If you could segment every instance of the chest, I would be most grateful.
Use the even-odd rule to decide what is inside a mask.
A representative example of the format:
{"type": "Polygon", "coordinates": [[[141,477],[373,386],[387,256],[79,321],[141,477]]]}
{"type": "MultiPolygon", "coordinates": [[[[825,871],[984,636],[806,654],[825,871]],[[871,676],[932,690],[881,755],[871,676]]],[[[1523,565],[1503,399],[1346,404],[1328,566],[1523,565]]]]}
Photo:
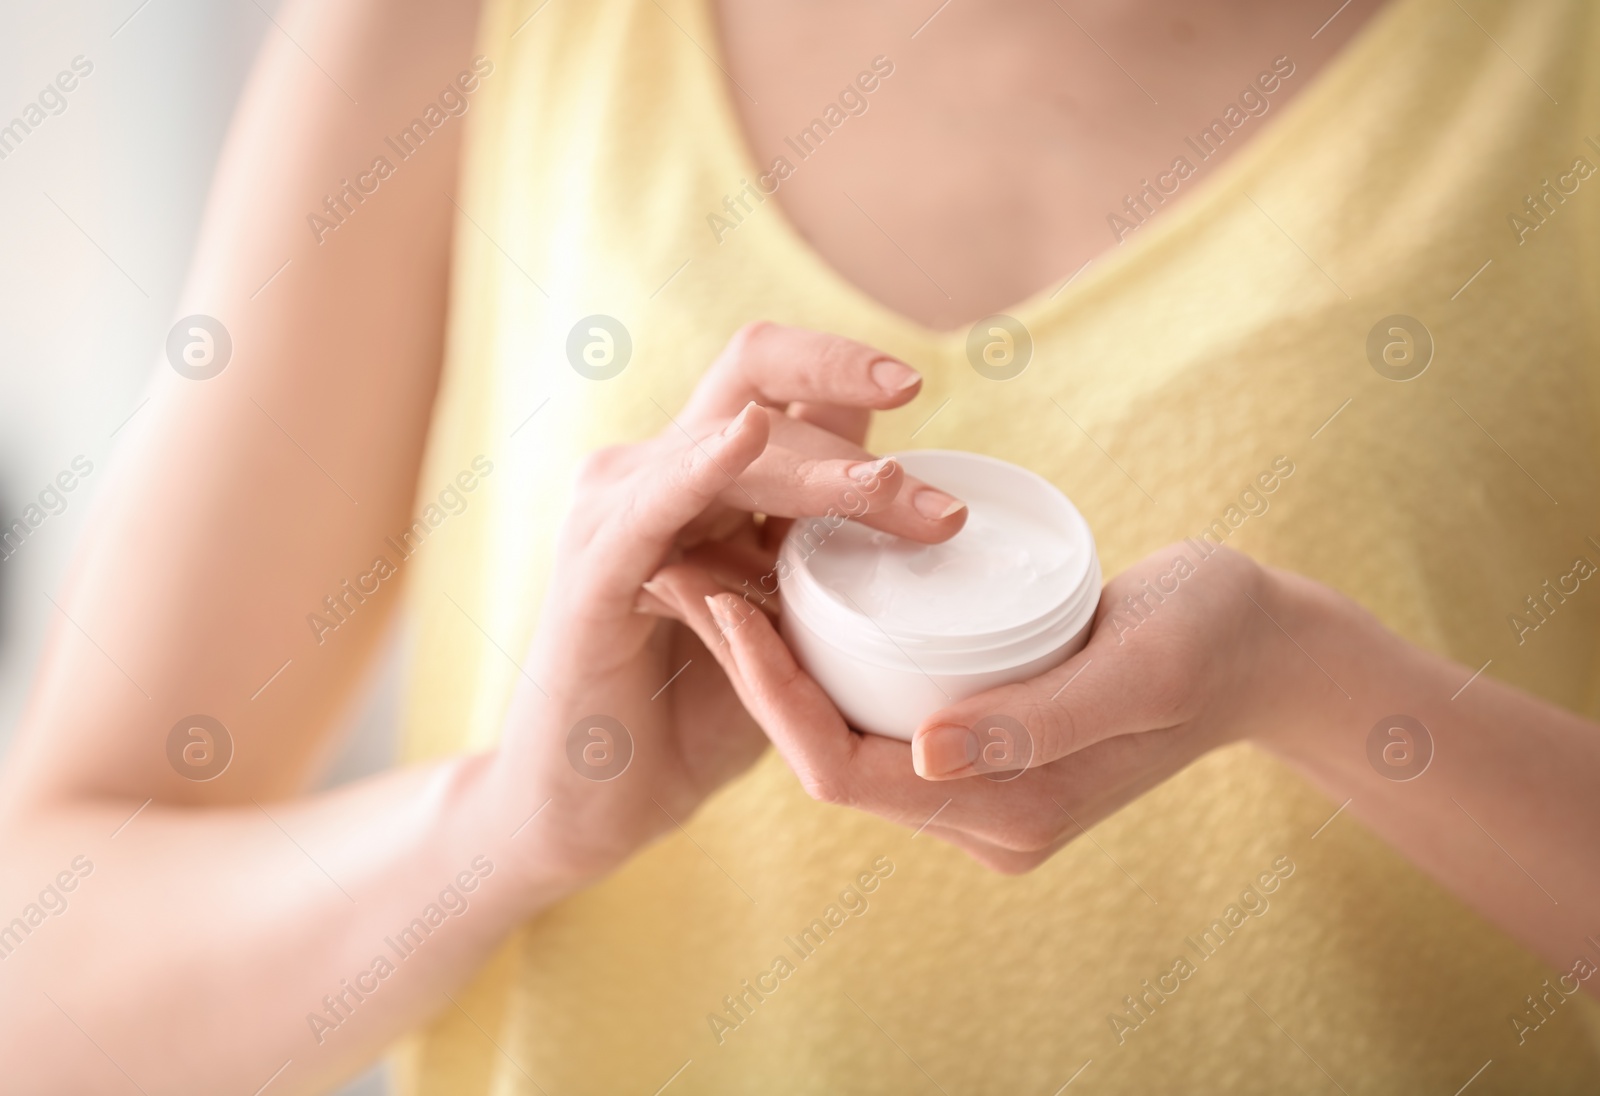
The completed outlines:
{"type": "MultiPolygon", "coordinates": [[[[1570,163],[1583,145],[1535,103],[1489,116],[1469,109],[1469,89],[1522,103],[1521,73],[1496,67],[1474,26],[1417,59],[1396,33],[1274,115],[1251,141],[1062,286],[1009,284],[993,318],[971,325],[980,297],[968,297],[949,331],[931,327],[845,267],[877,231],[909,272],[894,285],[954,288],[935,255],[966,271],[959,245],[983,234],[948,216],[949,252],[926,251],[886,217],[923,199],[907,164],[890,165],[902,188],[879,208],[852,184],[839,190],[859,210],[852,239],[830,251],[796,212],[800,185],[876,113],[901,70],[879,78],[864,113],[819,111],[808,159],[780,138],[793,171],[763,194],[770,163],[744,136],[724,77],[650,5],[641,6],[636,36],[555,34],[508,69],[494,159],[482,172],[480,299],[492,301],[492,319],[470,334],[510,435],[528,409],[547,405],[537,429],[520,432],[510,476],[532,486],[507,503],[507,543],[554,528],[564,508],[566,469],[592,448],[659,432],[739,325],[760,318],[840,332],[904,358],[928,378],[918,401],[874,423],[873,448],[944,447],[980,451],[1035,469],[1067,491],[1093,525],[1109,573],[1174,540],[1202,534],[1350,593],[1407,636],[1477,666],[1490,657],[1525,686],[1585,708],[1600,606],[1575,600],[1539,638],[1541,654],[1513,664],[1523,646],[1507,619],[1548,576],[1569,574],[1600,507],[1584,229],[1595,222],[1574,197],[1525,245],[1506,230],[1506,214],[1521,207],[1530,163],[1570,163]],[[631,358],[620,372],[596,380],[572,366],[569,339],[578,322],[599,313],[627,328],[631,358]],[[1412,158],[1352,155],[1351,148],[1394,149],[1469,126],[1470,146],[1429,148],[1426,171],[1412,158]],[[567,92],[599,71],[630,74],[576,100],[567,92]],[[994,362],[997,327],[1016,357],[994,362]]],[[[673,6],[691,37],[713,42],[707,8],[673,6]]]]}
{"type": "Polygon", "coordinates": [[[1162,0],[1083,7],[1078,14],[1050,1],[948,6],[930,18],[924,4],[777,4],[722,0],[713,7],[728,95],[749,148],[762,168],[783,158],[793,169],[773,198],[798,231],[842,276],[901,313],[933,328],[951,327],[1004,308],[1060,281],[1127,235],[1124,225],[1183,201],[1203,178],[1245,145],[1312,80],[1382,2],[1359,0],[1311,39],[1326,13],[1308,4],[1175,4],[1162,0]],[[1158,209],[1135,196],[1152,186],[1158,209]],[[1187,158],[1181,179],[1170,175],[1175,162],[1187,158]]]}

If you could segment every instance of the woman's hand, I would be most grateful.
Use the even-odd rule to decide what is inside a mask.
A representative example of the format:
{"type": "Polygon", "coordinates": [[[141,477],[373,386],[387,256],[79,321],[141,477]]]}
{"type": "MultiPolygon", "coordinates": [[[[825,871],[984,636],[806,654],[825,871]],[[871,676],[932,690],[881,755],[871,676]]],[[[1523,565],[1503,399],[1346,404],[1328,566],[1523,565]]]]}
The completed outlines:
{"type": "Polygon", "coordinates": [[[1032,869],[1089,826],[1222,743],[1253,733],[1273,718],[1273,698],[1259,684],[1280,652],[1267,633],[1276,630],[1266,612],[1269,572],[1237,552],[1219,548],[1204,556],[1192,541],[1160,550],[1113,579],[1104,590],[1086,649],[1037,679],[987,691],[932,714],[909,743],[851,730],[819,687],[797,664],[766,618],[727,594],[709,598],[714,623],[688,618],[721,661],[738,693],[814,798],[856,807],[948,840],[993,869],[1010,872],[1032,869]]]}
{"type": "Polygon", "coordinates": [[[771,567],[779,519],[840,513],[924,543],[948,539],[966,520],[960,501],[910,478],[893,461],[877,461],[860,445],[871,410],[897,407],[913,397],[921,379],[908,366],[859,343],[810,331],[759,324],[742,329],[706,374],[687,406],[651,441],[605,449],[589,458],[577,479],[576,500],[560,534],[545,607],[494,769],[502,813],[514,822],[538,812],[521,836],[520,862],[541,885],[575,886],[610,870],[645,842],[683,822],[709,793],[752,764],[767,742],[696,633],[715,635],[705,597],[737,586],[741,577],[771,567]]]}
{"type": "Polygon", "coordinates": [[[1096,822],[1220,745],[1246,739],[1300,771],[1352,816],[1363,821],[1424,870],[1564,972],[1587,951],[1600,901],[1600,859],[1593,850],[1600,809],[1592,792],[1600,773],[1600,737],[1593,722],[1408,643],[1350,600],[1304,576],[1258,565],[1243,554],[1191,540],[1156,551],[1106,585],[1086,649],[1037,679],[984,692],[929,716],[909,743],[850,730],[818,685],[799,667],[765,616],[725,593],[708,597],[714,620],[689,618],[810,795],[938,835],[997,871],[1029,871],[1096,822]],[[1404,726],[1420,764],[1396,766],[1382,748],[1404,726]]]}

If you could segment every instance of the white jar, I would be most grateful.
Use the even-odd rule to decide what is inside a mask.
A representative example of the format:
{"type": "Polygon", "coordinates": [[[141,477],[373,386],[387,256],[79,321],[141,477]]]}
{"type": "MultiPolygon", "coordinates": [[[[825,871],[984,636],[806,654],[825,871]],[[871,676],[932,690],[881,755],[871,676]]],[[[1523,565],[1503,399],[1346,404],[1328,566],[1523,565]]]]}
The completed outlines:
{"type": "Polygon", "coordinates": [[[1063,662],[1084,646],[1101,591],[1101,573],[1093,537],[1085,520],[1061,492],[1036,473],[991,457],[962,451],[920,450],[894,455],[907,472],[967,502],[970,512],[963,530],[944,544],[922,545],[854,522],[815,518],[796,520],[779,550],[778,577],[783,604],[780,631],[801,664],[829,695],[848,722],[858,729],[907,740],[926,717],[956,701],[994,687],[1032,678],[1063,662]]]}

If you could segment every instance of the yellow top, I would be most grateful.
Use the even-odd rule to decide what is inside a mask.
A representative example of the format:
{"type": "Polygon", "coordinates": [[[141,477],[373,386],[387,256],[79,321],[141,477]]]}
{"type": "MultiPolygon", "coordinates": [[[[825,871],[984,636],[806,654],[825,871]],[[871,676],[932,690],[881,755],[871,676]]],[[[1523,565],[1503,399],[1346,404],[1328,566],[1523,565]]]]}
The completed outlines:
{"type": "MultiPolygon", "coordinates": [[[[480,48],[496,65],[473,100],[446,374],[420,491],[428,500],[482,453],[495,470],[411,564],[420,639],[406,740],[412,758],[493,742],[533,623],[575,460],[596,446],[653,435],[737,326],[756,317],[840,332],[905,358],[928,378],[916,402],[875,421],[873,448],[970,448],[1032,468],[1064,488],[1092,524],[1108,574],[1165,543],[1202,532],[1350,593],[1406,638],[1595,717],[1600,594],[1586,588],[1521,637],[1507,617],[1600,539],[1593,316],[1600,163],[1600,10],[1593,3],[1396,0],[1239,154],[1078,276],[1008,310],[1032,334],[1033,360],[1015,380],[988,380],[968,361],[966,331],[933,332],[871,300],[826,265],[768,200],[721,238],[707,217],[757,173],[729,104],[706,0],[490,0],[480,48]],[[566,359],[567,332],[593,313],[619,318],[632,337],[630,364],[613,380],[584,379],[566,359]],[[1409,383],[1381,376],[1367,349],[1374,328],[1400,374],[1433,344],[1428,368],[1409,383]]],[[[406,1091],[433,1094],[692,1093],[839,1092],[1058,1093],[1221,1091],[1454,1093],[1491,1059],[1470,1092],[1597,1092],[1600,1057],[1592,1004],[1577,997],[1519,1044],[1510,1021],[1551,972],[1350,818],[1293,773],[1243,745],[1207,756],[1023,877],[997,877],[952,848],[863,814],[811,802],[771,752],[670,838],[520,930],[466,993],[402,1051],[406,1091]],[[1203,960],[1192,942],[1215,920],[1236,922],[1224,946],[1203,960]],[[708,1021],[741,994],[749,1017],[727,1031],[708,1021]],[[848,910],[839,895],[876,869],[865,909],[848,910]],[[807,957],[799,933],[818,918],[833,929],[807,957]],[[1145,983],[1178,987],[1130,1012],[1145,983]],[[1193,975],[1161,980],[1185,956],[1193,975]]]]}

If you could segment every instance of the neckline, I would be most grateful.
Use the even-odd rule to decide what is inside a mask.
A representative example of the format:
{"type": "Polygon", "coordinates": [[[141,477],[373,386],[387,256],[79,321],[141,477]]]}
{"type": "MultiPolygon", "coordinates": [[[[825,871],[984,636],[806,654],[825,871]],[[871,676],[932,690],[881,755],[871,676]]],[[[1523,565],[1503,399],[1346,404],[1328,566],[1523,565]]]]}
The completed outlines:
{"type": "MultiPolygon", "coordinates": [[[[1348,86],[1388,36],[1388,27],[1397,24],[1402,10],[1422,4],[1425,0],[1388,0],[1311,79],[1309,85],[1220,166],[1200,180],[1189,195],[1127,239],[1096,254],[1073,275],[1064,274],[994,314],[1011,316],[1034,332],[1112,279],[1115,273],[1139,263],[1197,223],[1206,214],[1236,196],[1245,181],[1258,174],[1275,151],[1295,137],[1326,103],[1348,86]]],[[[920,346],[942,348],[964,343],[972,326],[986,317],[977,317],[954,328],[937,329],[895,309],[849,278],[806,239],[774,194],[772,216],[750,227],[782,253],[779,269],[798,263],[834,298],[920,346]]],[[[712,138],[717,156],[731,167],[735,177],[747,180],[763,174],[732,98],[714,0],[689,0],[704,32],[712,65],[696,67],[712,110],[712,138]]]]}

